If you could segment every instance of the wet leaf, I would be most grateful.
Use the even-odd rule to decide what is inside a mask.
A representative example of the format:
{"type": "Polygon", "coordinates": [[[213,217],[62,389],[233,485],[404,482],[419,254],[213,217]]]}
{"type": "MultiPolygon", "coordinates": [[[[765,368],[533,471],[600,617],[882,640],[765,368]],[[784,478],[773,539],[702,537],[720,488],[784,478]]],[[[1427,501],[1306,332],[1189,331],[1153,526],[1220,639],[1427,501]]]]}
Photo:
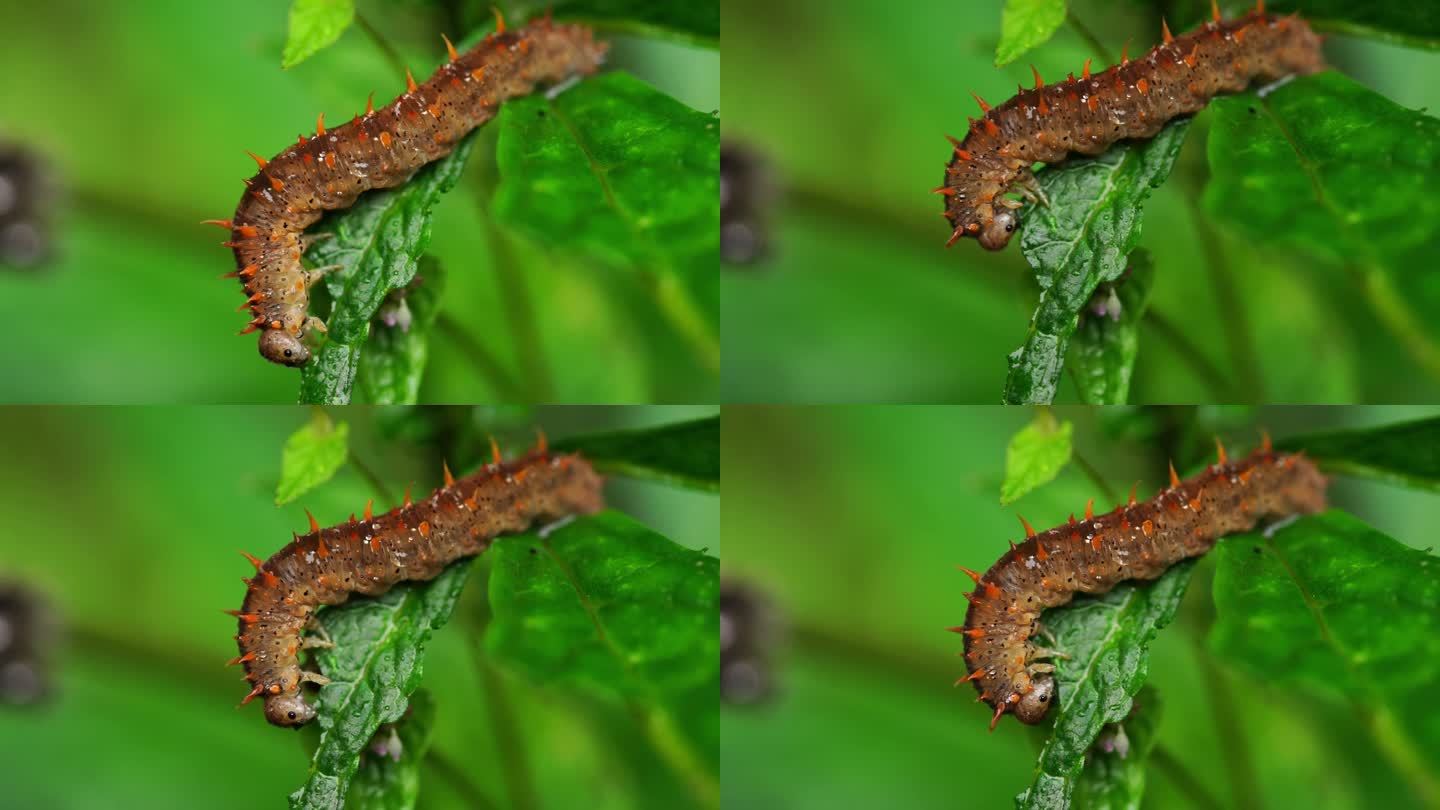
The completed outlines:
{"type": "Polygon", "coordinates": [[[1126,403],[1132,374],[1139,346],[1139,325],[1147,308],[1155,277],[1154,265],[1147,251],[1139,249],[1131,256],[1127,272],[1115,285],[1105,303],[1109,309],[1105,314],[1087,313],[1076,332],[1068,357],[1069,367],[1074,375],[1080,399],[1087,404],[1114,405],[1126,403]]]}
{"type": "Polygon", "coordinates": [[[1034,270],[1042,293],[1024,345],[1012,354],[1003,397],[1007,404],[1052,402],[1071,337],[1077,327],[1079,314],[1100,284],[1120,277],[1140,236],[1144,201],[1168,176],[1188,130],[1189,119],[1177,119],[1149,141],[1120,143],[1094,159],[1075,159],[1036,175],[1050,202],[1049,207],[1032,204],[1022,208],[1021,249],[1034,270]]]}
{"type": "Polygon", "coordinates": [[[1178,564],[1152,583],[1125,582],[1099,598],[1081,597],[1068,606],[1046,612],[1043,621],[1056,638],[1058,648],[1072,657],[1055,661],[1059,705],[1054,708],[1055,724],[1041,751],[1031,787],[1016,797],[1016,808],[1068,808],[1085,762],[1085,755],[1105,725],[1123,721],[1131,711],[1133,699],[1147,678],[1149,645],[1157,632],[1174,618],[1194,565],[1192,561],[1178,564]]]}

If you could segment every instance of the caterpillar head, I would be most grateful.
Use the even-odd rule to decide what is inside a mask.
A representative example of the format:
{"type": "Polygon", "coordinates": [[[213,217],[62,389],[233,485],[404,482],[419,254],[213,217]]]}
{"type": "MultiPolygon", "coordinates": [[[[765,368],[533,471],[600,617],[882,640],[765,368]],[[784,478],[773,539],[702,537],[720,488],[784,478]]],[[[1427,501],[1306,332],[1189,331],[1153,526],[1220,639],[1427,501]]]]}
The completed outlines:
{"type": "Polygon", "coordinates": [[[297,336],[291,334],[284,329],[265,329],[259,340],[259,353],[269,361],[291,367],[299,367],[305,365],[310,357],[310,351],[297,336]]]}
{"type": "Polygon", "coordinates": [[[978,242],[985,248],[992,251],[1004,248],[1018,226],[1016,218],[1012,211],[999,207],[988,224],[982,224],[981,229],[977,235],[978,242]]]}
{"type": "Polygon", "coordinates": [[[1046,674],[1033,676],[1031,691],[1021,696],[1013,711],[1017,719],[1027,724],[1036,724],[1042,721],[1049,710],[1054,697],[1055,687],[1053,676],[1046,674]]]}
{"type": "Polygon", "coordinates": [[[267,720],[274,725],[289,727],[299,727],[311,721],[315,715],[315,711],[297,692],[266,697],[264,704],[264,709],[267,720]]]}

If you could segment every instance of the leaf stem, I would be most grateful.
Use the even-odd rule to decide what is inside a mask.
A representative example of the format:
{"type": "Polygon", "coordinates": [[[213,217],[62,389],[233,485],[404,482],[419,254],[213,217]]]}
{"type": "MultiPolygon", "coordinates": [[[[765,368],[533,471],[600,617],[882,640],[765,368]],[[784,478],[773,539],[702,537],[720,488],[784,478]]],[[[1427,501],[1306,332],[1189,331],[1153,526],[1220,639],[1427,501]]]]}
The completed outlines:
{"type": "Polygon", "coordinates": [[[512,810],[535,810],[541,806],[532,777],[532,773],[520,727],[507,694],[507,684],[479,645],[484,633],[472,633],[472,641],[469,645],[475,665],[482,680],[482,688],[492,731],[495,739],[503,777],[512,810]]]}
{"type": "Polygon", "coordinates": [[[1066,21],[1075,32],[1094,51],[1096,55],[1105,60],[1107,64],[1114,64],[1116,60],[1098,38],[1079,18],[1072,10],[1067,10],[1066,21]]]}
{"type": "Polygon", "coordinates": [[[1223,810],[1223,807],[1204,786],[1165,745],[1157,743],[1151,753],[1151,759],[1157,770],[1166,776],[1179,791],[1183,794],[1196,806],[1205,810],[1223,810]]]}
{"type": "Polygon", "coordinates": [[[527,399],[516,381],[503,367],[495,356],[472,336],[457,322],[443,311],[436,318],[435,326],[458,351],[469,360],[474,369],[489,383],[498,400],[506,402],[521,402],[527,399]]]}
{"type": "Polygon", "coordinates": [[[1215,402],[1231,401],[1233,386],[1210,361],[1200,349],[1192,342],[1165,316],[1152,306],[1146,311],[1142,321],[1168,342],[1180,357],[1187,362],[1210,389],[1215,402]]]}
{"type": "Polygon", "coordinates": [[[382,53],[398,75],[406,72],[408,67],[398,51],[368,20],[357,8],[355,12],[355,20],[356,24],[382,53]]]}
{"type": "Polygon", "coordinates": [[[380,478],[374,471],[358,454],[351,450],[348,454],[349,461],[356,471],[367,483],[373,492],[382,499],[383,503],[394,503],[394,499],[386,486],[380,478]]]}
{"type": "Polygon", "coordinates": [[[506,318],[512,333],[516,352],[527,383],[528,395],[526,402],[546,402],[552,400],[554,386],[546,361],[535,308],[524,274],[519,267],[506,235],[490,216],[488,210],[482,208],[489,243],[503,301],[506,318]]]}

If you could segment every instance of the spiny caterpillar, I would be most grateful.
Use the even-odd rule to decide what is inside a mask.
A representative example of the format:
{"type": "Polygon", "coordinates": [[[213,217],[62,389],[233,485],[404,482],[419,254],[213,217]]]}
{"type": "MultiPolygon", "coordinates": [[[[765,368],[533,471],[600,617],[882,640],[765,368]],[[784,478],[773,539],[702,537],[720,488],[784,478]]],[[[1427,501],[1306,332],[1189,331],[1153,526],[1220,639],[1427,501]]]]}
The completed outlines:
{"type": "Polygon", "coordinates": [[[1072,72],[1066,81],[1047,87],[1034,66],[1035,89],[1017,88],[1017,95],[994,108],[972,92],[984,115],[978,122],[971,117],[969,131],[963,142],[947,135],[954,148],[942,185],[933,191],[945,196],[945,217],[953,229],[947,247],[966,236],[974,236],[985,249],[1002,250],[1019,224],[1015,213],[1024,203],[1005,195],[1013,192],[1030,201],[1049,205],[1030,167],[1037,162],[1050,164],[1062,161],[1071,153],[1098,155],[1120,140],[1151,138],[1173,118],[1198,112],[1217,94],[1243,91],[1254,79],[1269,83],[1285,76],[1311,74],[1324,68],[1319,36],[1297,15],[1276,18],[1265,13],[1263,0],[1258,0],[1256,10],[1234,21],[1223,21],[1213,0],[1211,21],[1177,39],[1162,22],[1164,40],[1143,57],[1132,61],[1122,54],[1121,63],[1092,76],[1088,59],[1078,81],[1072,72]]]}
{"type": "Polygon", "coordinates": [[[327,638],[300,637],[303,629],[322,630],[313,618],[318,607],[343,603],[354,593],[375,597],[400,582],[432,579],[454,560],[483,553],[496,537],[603,509],[602,479],[579,454],[550,454],[542,437],[536,448],[521,458],[505,463],[492,441],[493,463],[458,481],[444,468],[445,484],[424,501],[412,502],[407,491],[403,506],[376,517],[368,501],[361,518],[323,529],[312,515],[309,534],[295,536],[292,542],[264,561],[244,553],[258,573],[245,581],[248,588],[240,611],[225,611],[239,618],[239,655],[228,663],[241,664],[252,687],[241,706],[261,695],[267,720],[279,726],[300,726],[312,720],[316,712],[300,695],[303,682],[325,685],[327,677],[300,668],[298,653],[304,648],[329,646],[327,638]]]}
{"type": "Polygon", "coordinates": [[[314,240],[301,234],[327,211],[349,207],[364,191],[401,185],[421,167],[450,153],[464,135],[493,118],[503,101],[532,93],[540,85],[552,85],[597,71],[608,46],[594,41],[592,30],[578,25],[553,25],[547,16],[520,30],[508,33],[497,11],[497,30],[463,55],[445,38],[449,59],[426,83],[417,84],[407,70],[408,91],[378,111],[368,102],[365,114],[330,130],[320,115],[314,138],[299,137],[297,144],[268,161],[250,152],[260,171],[249,180],[232,219],[205,221],[231,231],[231,240],[223,244],[234,251],[237,269],[224,277],[238,277],[248,298],[240,309],[249,309],[254,316],[240,334],[262,329],[258,349],[267,360],[293,367],[305,365],[311,353],[303,340],[313,331],[325,332],[323,320],[307,315],[308,289],[333,266],[306,270],[300,258],[314,240]]]}
{"type": "Polygon", "coordinates": [[[1033,645],[1042,611],[1069,602],[1076,593],[1103,594],[1124,580],[1154,580],[1179,561],[1206,554],[1222,536],[1252,529],[1258,524],[1325,509],[1326,480],[1310,460],[1299,454],[1275,453],[1267,436],[1261,447],[1242,460],[1231,462],[1217,440],[1218,462],[1182,482],[1170,466],[1170,486],[1146,502],[1136,503],[1133,489],[1128,503],[1096,518],[1092,501],[1087,504],[1083,518],[1038,534],[1021,518],[1028,539],[1006,552],[984,575],[962,568],[979,586],[965,596],[970,602],[964,626],[948,628],[964,635],[968,674],[954,683],[974,681],[981,699],[994,709],[990,730],[1007,710],[1029,725],[1043,720],[1055,696],[1054,664],[1040,662],[1059,653],[1033,645]]]}

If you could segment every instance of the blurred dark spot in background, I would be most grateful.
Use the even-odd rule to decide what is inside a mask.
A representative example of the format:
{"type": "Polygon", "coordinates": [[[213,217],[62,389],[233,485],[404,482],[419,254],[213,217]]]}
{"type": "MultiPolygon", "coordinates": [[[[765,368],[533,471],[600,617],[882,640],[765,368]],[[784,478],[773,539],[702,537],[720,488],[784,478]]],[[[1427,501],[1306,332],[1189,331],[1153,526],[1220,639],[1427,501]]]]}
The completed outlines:
{"type": "Polygon", "coordinates": [[[0,267],[15,269],[28,269],[40,267],[54,255],[53,233],[50,220],[55,197],[53,178],[48,165],[37,153],[14,144],[0,142],[0,267]]]}
{"type": "Polygon", "coordinates": [[[721,582],[720,609],[721,695],[725,703],[736,706],[747,706],[761,703],[773,697],[776,692],[774,673],[775,654],[781,633],[774,609],[769,600],[748,585],[731,580],[721,582]]]}
{"type": "Polygon", "coordinates": [[[771,252],[769,219],[774,193],[772,171],[763,158],[750,147],[731,141],[723,141],[721,145],[720,165],[721,173],[721,256],[724,263],[730,265],[753,265],[766,258],[771,252]]]}
{"type": "Polygon", "coordinates": [[[40,703],[52,694],[51,654],[58,637],[58,627],[53,614],[43,598],[36,592],[15,581],[0,581],[0,702],[11,705],[25,706],[40,703]]]}

